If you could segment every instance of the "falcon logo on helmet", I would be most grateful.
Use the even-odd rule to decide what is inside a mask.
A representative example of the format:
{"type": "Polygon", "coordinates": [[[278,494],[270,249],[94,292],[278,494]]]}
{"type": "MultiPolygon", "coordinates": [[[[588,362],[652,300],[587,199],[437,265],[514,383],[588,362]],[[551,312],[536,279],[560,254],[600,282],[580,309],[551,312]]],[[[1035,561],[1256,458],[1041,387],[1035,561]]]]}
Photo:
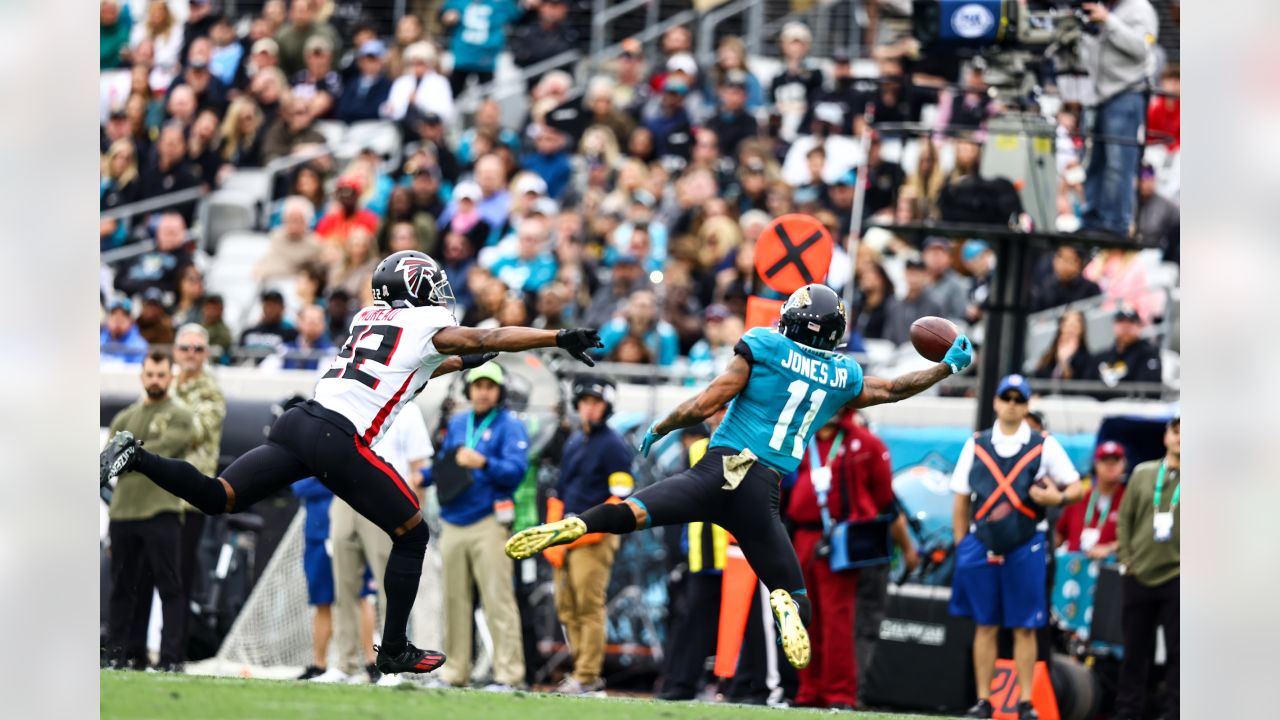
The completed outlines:
{"type": "Polygon", "coordinates": [[[406,250],[391,255],[381,261],[374,270],[371,280],[374,301],[396,307],[444,306],[452,312],[455,299],[447,275],[436,261],[424,253],[406,250]]]}
{"type": "Polygon", "coordinates": [[[429,277],[434,271],[433,263],[429,260],[413,257],[403,257],[399,261],[394,270],[403,273],[406,290],[413,298],[419,298],[419,291],[425,278],[429,277]]]}

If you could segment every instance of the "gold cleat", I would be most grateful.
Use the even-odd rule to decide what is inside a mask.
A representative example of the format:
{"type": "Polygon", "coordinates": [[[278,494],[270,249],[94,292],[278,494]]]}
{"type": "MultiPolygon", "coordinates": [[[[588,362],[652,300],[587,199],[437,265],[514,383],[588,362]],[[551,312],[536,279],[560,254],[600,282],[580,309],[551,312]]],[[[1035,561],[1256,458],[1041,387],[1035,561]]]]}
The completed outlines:
{"type": "Polygon", "coordinates": [[[574,517],[529,528],[514,535],[505,543],[505,552],[509,557],[519,560],[528,558],[552,546],[570,543],[586,533],[586,525],[580,518],[574,517]]]}
{"type": "Polygon", "coordinates": [[[810,639],[801,619],[797,605],[788,592],[782,589],[776,589],[769,595],[769,602],[775,616],[781,637],[782,646],[787,660],[797,669],[804,669],[810,663],[810,639]]]}

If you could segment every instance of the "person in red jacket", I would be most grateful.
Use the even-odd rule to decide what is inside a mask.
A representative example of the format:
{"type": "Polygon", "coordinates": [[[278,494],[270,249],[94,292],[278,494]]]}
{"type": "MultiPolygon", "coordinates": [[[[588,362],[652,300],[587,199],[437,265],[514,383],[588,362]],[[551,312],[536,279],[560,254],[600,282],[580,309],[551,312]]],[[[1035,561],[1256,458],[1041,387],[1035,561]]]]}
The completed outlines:
{"type": "Polygon", "coordinates": [[[817,551],[823,541],[823,527],[814,480],[823,485],[823,475],[829,475],[828,509],[834,524],[847,520],[868,520],[892,509],[894,501],[889,453],[882,441],[858,423],[852,412],[842,412],[818,430],[800,467],[785,513],[796,529],[793,541],[802,569],[813,612],[810,630],[812,658],[808,667],[799,671],[799,685],[795,705],[852,710],[857,702],[858,670],[854,644],[855,607],[861,570],[834,572],[817,551]]]}
{"type": "Polygon", "coordinates": [[[1148,136],[1155,142],[1166,145],[1171,153],[1180,149],[1180,71],[1177,63],[1169,63],[1161,73],[1160,90],[1168,95],[1152,96],[1147,113],[1148,136]]]}
{"type": "Polygon", "coordinates": [[[1074,552],[1084,551],[1090,559],[1105,559],[1114,552],[1117,544],[1116,526],[1120,504],[1125,489],[1122,483],[1126,468],[1126,459],[1123,447],[1118,442],[1108,441],[1099,445],[1095,452],[1093,482],[1091,488],[1081,501],[1066,507],[1055,525],[1056,545],[1067,544],[1067,550],[1074,552]]]}
{"type": "Polygon", "coordinates": [[[346,176],[338,179],[334,194],[335,202],[326,214],[319,219],[315,232],[324,240],[337,242],[341,247],[345,245],[353,227],[364,227],[371,235],[377,232],[379,220],[377,215],[371,211],[359,207],[359,199],[364,189],[362,181],[354,176],[346,176]]]}

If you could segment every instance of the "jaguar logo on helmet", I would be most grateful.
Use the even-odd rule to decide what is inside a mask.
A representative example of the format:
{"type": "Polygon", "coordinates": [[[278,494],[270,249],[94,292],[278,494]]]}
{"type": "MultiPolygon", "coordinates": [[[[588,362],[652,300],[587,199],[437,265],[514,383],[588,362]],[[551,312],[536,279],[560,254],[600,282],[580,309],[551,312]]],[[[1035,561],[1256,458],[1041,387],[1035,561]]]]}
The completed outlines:
{"type": "Polygon", "coordinates": [[[424,281],[434,270],[432,263],[428,260],[412,257],[403,257],[399,261],[394,271],[404,273],[405,285],[408,293],[415,298],[419,298],[419,291],[424,281]]]}
{"type": "Polygon", "coordinates": [[[812,298],[810,292],[807,287],[802,287],[790,296],[783,309],[785,310],[793,308],[804,307],[812,304],[812,298]]]}

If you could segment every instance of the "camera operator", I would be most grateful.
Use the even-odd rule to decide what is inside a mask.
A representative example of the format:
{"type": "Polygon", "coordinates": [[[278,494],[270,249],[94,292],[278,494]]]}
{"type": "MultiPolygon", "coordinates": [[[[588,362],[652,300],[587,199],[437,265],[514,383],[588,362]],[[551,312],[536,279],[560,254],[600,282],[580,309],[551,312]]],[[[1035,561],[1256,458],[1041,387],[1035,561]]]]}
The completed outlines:
{"type": "Polygon", "coordinates": [[[1096,25],[1098,32],[1086,36],[1085,49],[1095,101],[1095,118],[1092,129],[1094,135],[1085,184],[1085,209],[1082,220],[1083,228],[1127,236],[1133,215],[1136,178],[1141,147],[1136,144],[1145,113],[1143,87],[1151,74],[1158,24],[1157,15],[1149,0],[1105,0],[1081,5],[1090,22],[1096,25]]]}

